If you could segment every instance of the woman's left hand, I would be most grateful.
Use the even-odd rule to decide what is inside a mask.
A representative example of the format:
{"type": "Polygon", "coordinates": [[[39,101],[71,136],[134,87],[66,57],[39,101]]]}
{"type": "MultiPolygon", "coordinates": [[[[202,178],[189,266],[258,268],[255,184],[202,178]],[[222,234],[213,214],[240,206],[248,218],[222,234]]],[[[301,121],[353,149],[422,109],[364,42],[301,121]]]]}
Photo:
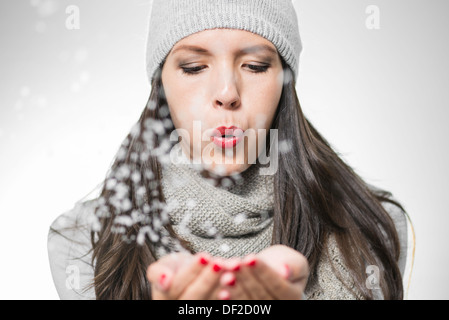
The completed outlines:
{"type": "Polygon", "coordinates": [[[256,255],[250,255],[244,258],[240,264],[240,268],[233,267],[234,271],[230,271],[226,272],[222,275],[221,282],[222,287],[219,296],[229,299],[246,300],[289,300],[302,299],[309,275],[309,268],[307,260],[302,254],[295,250],[283,245],[275,245],[268,248],[256,255]]]}

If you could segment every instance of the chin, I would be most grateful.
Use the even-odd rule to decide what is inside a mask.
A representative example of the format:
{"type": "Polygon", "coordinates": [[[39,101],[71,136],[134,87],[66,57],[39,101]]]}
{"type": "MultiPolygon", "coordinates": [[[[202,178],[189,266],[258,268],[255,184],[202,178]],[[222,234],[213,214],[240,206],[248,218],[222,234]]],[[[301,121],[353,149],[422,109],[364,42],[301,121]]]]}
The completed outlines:
{"type": "Polygon", "coordinates": [[[205,168],[209,171],[217,175],[222,176],[230,176],[239,174],[243,172],[248,169],[251,165],[252,164],[219,164],[213,163],[211,164],[205,165],[205,168]]]}

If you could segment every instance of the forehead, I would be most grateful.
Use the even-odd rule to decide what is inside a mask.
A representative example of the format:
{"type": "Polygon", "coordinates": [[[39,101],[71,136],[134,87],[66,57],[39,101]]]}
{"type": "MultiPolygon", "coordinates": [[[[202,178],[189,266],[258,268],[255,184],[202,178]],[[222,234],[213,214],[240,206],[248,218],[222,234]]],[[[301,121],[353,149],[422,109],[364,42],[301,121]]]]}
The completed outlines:
{"type": "Polygon", "coordinates": [[[171,50],[171,55],[180,54],[188,52],[204,55],[211,55],[221,53],[225,51],[239,54],[264,53],[270,55],[277,55],[278,52],[275,46],[268,40],[258,35],[248,31],[232,29],[214,29],[210,30],[205,30],[191,35],[179,41],[171,50]]]}

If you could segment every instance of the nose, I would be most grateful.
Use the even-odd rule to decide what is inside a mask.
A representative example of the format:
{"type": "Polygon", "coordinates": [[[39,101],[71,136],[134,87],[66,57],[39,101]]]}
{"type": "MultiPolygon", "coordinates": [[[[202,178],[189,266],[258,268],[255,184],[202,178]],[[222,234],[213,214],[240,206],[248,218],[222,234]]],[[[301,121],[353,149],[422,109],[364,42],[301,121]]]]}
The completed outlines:
{"type": "Polygon", "coordinates": [[[239,93],[237,80],[235,74],[232,70],[232,68],[227,68],[226,70],[222,69],[216,76],[216,82],[214,102],[214,106],[217,108],[231,109],[235,109],[239,107],[241,103],[240,93],[239,93]]]}

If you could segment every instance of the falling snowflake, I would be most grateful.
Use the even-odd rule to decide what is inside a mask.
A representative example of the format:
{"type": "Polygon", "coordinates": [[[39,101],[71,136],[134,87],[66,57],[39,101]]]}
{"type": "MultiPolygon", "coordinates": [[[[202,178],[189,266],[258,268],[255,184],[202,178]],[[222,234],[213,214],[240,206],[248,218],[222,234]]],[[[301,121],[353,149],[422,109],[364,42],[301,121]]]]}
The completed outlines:
{"type": "Polygon", "coordinates": [[[58,10],[58,5],[57,1],[53,0],[31,0],[30,2],[31,6],[36,8],[38,15],[44,18],[50,17],[51,16],[55,14],[58,10]]]}
{"type": "Polygon", "coordinates": [[[224,253],[229,252],[231,248],[230,247],[228,244],[225,243],[220,246],[220,250],[224,253]]]}
{"type": "Polygon", "coordinates": [[[131,171],[128,165],[120,165],[118,169],[116,173],[115,172],[115,177],[119,180],[123,180],[127,179],[130,175],[131,173],[131,171]]]}
{"type": "Polygon", "coordinates": [[[135,171],[131,174],[131,180],[136,184],[138,184],[140,182],[141,178],[141,176],[139,172],[135,171]]]}
{"type": "Polygon", "coordinates": [[[168,106],[164,106],[160,108],[158,112],[161,119],[163,119],[167,117],[168,115],[169,117],[170,112],[168,106]]]}
{"type": "Polygon", "coordinates": [[[240,224],[244,222],[247,218],[247,215],[245,213],[241,213],[237,215],[236,215],[234,219],[234,221],[236,224],[240,224]]]}
{"type": "Polygon", "coordinates": [[[140,133],[140,126],[139,124],[135,124],[131,129],[131,132],[130,132],[133,137],[137,137],[140,133]]]}
{"type": "Polygon", "coordinates": [[[121,147],[118,152],[116,156],[117,160],[122,161],[124,160],[127,154],[127,152],[126,148],[122,147],[121,147]]]}
{"type": "Polygon", "coordinates": [[[131,227],[134,223],[133,219],[129,216],[123,215],[124,216],[119,216],[115,217],[114,222],[114,224],[119,224],[125,226],[131,227]]]}
{"type": "Polygon", "coordinates": [[[186,207],[190,209],[191,209],[195,208],[196,204],[197,204],[195,199],[190,198],[190,200],[189,198],[186,202],[186,207]]]}
{"type": "Polygon", "coordinates": [[[157,103],[154,101],[152,100],[148,102],[147,108],[150,110],[155,110],[157,106],[157,103]]]}
{"type": "Polygon", "coordinates": [[[108,190],[112,190],[116,187],[117,183],[117,180],[113,179],[107,179],[106,184],[106,189],[108,190]]]}
{"type": "Polygon", "coordinates": [[[139,158],[139,156],[136,152],[132,152],[130,156],[130,160],[135,163],[138,162],[139,158]]]}
{"type": "Polygon", "coordinates": [[[115,197],[118,199],[125,199],[129,194],[129,188],[126,184],[122,183],[118,183],[114,189],[115,191],[115,197]]]}
{"type": "Polygon", "coordinates": [[[221,182],[221,185],[226,188],[228,188],[233,185],[233,184],[232,180],[228,178],[224,178],[221,182]]]}
{"type": "Polygon", "coordinates": [[[20,95],[25,98],[29,96],[31,91],[29,87],[27,86],[23,86],[20,91],[20,95]]]}
{"type": "Polygon", "coordinates": [[[179,233],[180,235],[184,235],[186,236],[191,234],[191,231],[189,227],[188,227],[192,214],[190,213],[186,213],[183,218],[179,224],[179,233]]]}
{"type": "Polygon", "coordinates": [[[292,142],[289,140],[284,140],[279,142],[279,147],[278,145],[279,152],[283,153],[287,153],[291,151],[292,147],[292,142]]]}
{"type": "Polygon", "coordinates": [[[74,58],[77,63],[82,64],[87,61],[88,57],[88,50],[84,47],[80,47],[82,48],[79,48],[75,51],[74,58]]]}
{"type": "Polygon", "coordinates": [[[206,221],[203,226],[202,229],[206,231],[206,233],[209,237],[213,237],[217,235],[218,231],[216,227],[215,227],[211,221],[206,221]]]}

